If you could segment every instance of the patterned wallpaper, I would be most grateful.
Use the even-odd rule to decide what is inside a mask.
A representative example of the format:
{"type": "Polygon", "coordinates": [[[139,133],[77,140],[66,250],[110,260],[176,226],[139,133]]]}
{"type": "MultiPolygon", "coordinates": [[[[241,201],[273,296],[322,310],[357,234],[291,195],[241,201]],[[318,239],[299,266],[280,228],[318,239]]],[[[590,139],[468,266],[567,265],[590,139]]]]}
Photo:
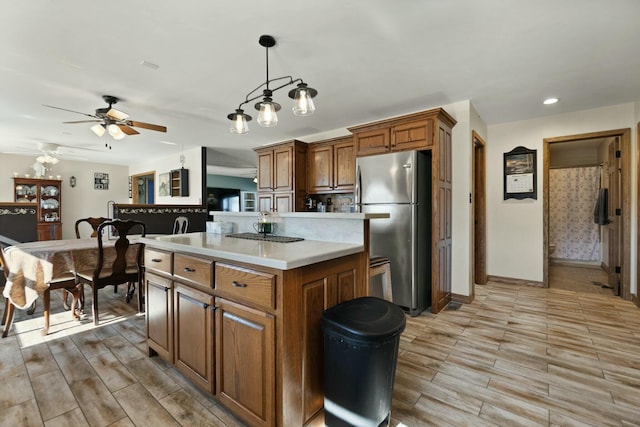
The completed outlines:
{"type": "Polygon", "coordinates": [[[585,261],[601,261],[600,249],[601,245],[599,227],[594,221],[593,215],[599,189],[600,167],[581,167],[575,168],[551,169],[549,183],[549,242],[556,245],[556,249],[550,258],[585,261]]]}

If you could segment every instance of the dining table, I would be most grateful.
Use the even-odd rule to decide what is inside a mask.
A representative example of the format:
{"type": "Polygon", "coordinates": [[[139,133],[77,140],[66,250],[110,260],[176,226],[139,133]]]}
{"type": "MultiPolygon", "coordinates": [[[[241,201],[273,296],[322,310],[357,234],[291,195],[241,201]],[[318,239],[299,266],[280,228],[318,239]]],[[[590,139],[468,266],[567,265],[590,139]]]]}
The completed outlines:
{"type": "MultiPolygon", "coordinates": [[[[3,296],[9,299],[14,306],[20,309],[28,309],[46,290],[53,279],[73,275],[77,272],[95,269],[98,257],[98,245],[96,237],[86,239],[66,239],[30,242],[18,244],[4,248],[5,258],[9,268],[9,275],[3,291],[3,296]]],[[[103,238],[104,256],[105,266],[115,259],[115,246],[116,238],[103,238]]],[[[136,246],[143,243],[136,243],[137,236],[128,236],[131,243],[127,251],[127,263],[135,264],[136,246]]],[[[45,322],[46,330],[49,322],[45,322]]],[[[75,316],[74,309],[71,314],[75,316]]]]}

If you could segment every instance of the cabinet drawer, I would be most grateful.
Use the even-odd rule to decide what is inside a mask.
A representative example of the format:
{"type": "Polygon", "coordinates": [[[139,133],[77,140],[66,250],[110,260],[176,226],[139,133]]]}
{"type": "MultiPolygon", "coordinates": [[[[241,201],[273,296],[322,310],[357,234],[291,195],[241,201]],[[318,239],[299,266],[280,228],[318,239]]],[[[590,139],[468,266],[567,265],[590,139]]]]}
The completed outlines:
{"type": "Polygon", "coordinates": [[[221,293],[230,297],[234,297],[266,307],[275,308],[275,275],[221,263],[217,263],[215,270],[216,277],[215,284],[215,289],[221,293]]]}
{"type": "Polygon", "coordinates": [[[167,252],[153,249],[145,248],[144,255],[144,262],[146,270],[153,270],[165,273],[171,275],[173,272],[172,266],[173,254],[172,252],[167,252]]]}
{"type": "Polygon", "coordinates": [[[213,261],[201,258],[176,253],[174,256],[174,277],[181,278],[209,287],[213,287],[213,279],[213,261]]]}

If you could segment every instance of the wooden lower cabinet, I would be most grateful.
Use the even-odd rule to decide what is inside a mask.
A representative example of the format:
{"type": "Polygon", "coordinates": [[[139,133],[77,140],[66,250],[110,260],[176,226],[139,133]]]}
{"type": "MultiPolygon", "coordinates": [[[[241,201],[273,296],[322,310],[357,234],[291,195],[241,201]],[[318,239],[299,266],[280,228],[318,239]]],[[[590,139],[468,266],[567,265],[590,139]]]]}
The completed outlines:
{"type": "Polygon", "coordinates": [[[146,310],[146,318],[147,340],[149,351],[149,355],[156,353],[165,360],[173,363],[173,281],[147,271],[145,274],[146,310]]]}
{"type": "MultiPolygon", "coordinates": [[[[145,273],[147,304],[147,341],[150,355],[156,353],[171,363],[201,389],[215,396],[219,402],[250,426],[301,426],[314,422],[323,409],[323,335],[321,324],[323,311],[341,302],[368,294],[368,285],[364,275],[368,259],[364,252],[289,270],[282,270],[214,258],[200,258],[214,266],[214,274],[211,283],[182,282],[172,268],[167,271],[158,268],[171,262],[151,262],[160,258],[152,247],[144,254],[149,265],[156,269],[145,273]]],[[[174,253],[173,260],[185,255],[174,253]]]]}
{"type": "Polygon", "coordinates": [[[217,383],[216,390],[217,398],[241,418],[253,426],[273,426],[275,421],[275,323],[273,315],[224,299],[218,298],[216,302],[216,369],[217,383]]]}
{"type": "Polygon", "coordinates": [[[278,193],[258,193],[258,201],[259,211],[264,212],[278,212],[283,213],[295,211],[294,198],[294,192],[282,192],[278,193]]]}
{"type": "Polygon", "coordinates": [[[321,320],[323,311],[340,303],[354,298],[357,292],[356,285],[357,273],[353,266],[344,266],[333,271],[329,270],[320,270],[313,272],[303,279],[301,312],[302,324],[302,382],[304,386],[302,390],[302,409],[300,425],[306,424],[314,418],[323,408],[323,347],[324,337],[321,327],[321,320]]]}
{"type": "Polygon", "coordinates": [[[54,222],[50,223],[43,223],[37,225],[37,233],[39,241],[54,240],[60,240],[62,235],[62,228],[60,222],[54,222]]]}
{"type": "Polygon", "coordinates": [[[174,361],[176,368],[205,391],[214,393],[214,314],[214,297],[209,294],[196,290],[176,282],[174,289],[174,340],[175,344],[174,361]]]}

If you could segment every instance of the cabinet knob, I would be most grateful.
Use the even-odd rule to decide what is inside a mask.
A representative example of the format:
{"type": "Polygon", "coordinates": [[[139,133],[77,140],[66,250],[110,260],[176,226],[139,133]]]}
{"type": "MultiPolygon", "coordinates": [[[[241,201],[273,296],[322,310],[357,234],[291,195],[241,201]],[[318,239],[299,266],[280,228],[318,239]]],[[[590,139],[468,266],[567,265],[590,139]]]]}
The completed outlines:
{"type": "Polygon", "coordinates": [[[163,260],[156,258],[150,260],[153,261],[151,262],[158,263],[162,261],[163,260]]]}
{"type": "Polygon", "coordinates": [[[192,273],[196,271],[196,269],[188,267],[185,267],[184,270],[184,272],[187,272],[192,273]]]}
{"type": "Polygon", "coordinates": [[[243,288],[247,287],[247,285],[246,283],[242,283],[235,281],[233,281],[232,284],[235,287],[243,288]]]}

